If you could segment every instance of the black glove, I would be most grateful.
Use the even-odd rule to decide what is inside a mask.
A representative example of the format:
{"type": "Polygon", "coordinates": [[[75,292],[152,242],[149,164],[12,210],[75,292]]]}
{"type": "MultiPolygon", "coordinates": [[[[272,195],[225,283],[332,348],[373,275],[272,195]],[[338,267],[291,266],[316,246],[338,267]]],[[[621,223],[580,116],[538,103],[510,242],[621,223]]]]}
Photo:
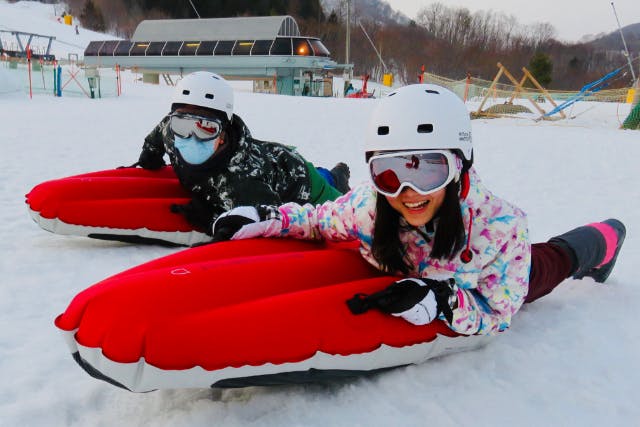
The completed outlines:
{"type": "Polygon", "coordinates": [[[275,231],[280,232],[276,224],[281,222],[281,214],[276,206],[261,205],[257,207],[249,206],[240,206],[233,209],[220,215],[213,224],[212,229],[212,233],[215,241],[229,240],[234,239],[242,239],[266,236],[267,231],[271,226],[275,226],[275,231]]]}
{"type": "Polygon", "coordinates": [[[184,215],[187,221],[192,225],[204,231],[211,236],[211,226],[213,222],[214,214],[212,207],[200,199],[194,198],[189,203],[183,204],[172,204],[170,207],[171,212],[174,213],[184,215]]]}
{"type": "Polygon", "coordinates": [[[385,289],[370,295],[362,294],[357,294],[346,303],[353,314],[361,314],[374,308],[386,313],[401,317],[413,324],[420,325],[428,324],[437,318],[440,314],[444,315],[448,322],[452,322],[453,314],[452,310],[457,308],[457,287],[454,279],[442,280],[437,280],[421,278],[410,278],[397,281],[385,289]]]}
{"type": "Polygon", "coordinates": [[[133,164],[128,166],[119,166],[115,169],[122,169],[131,168],[135,168],[141,165],[139,164],[141,163],[137,162],[133,164]]]}
{"type": "Polygon", "coordinates": [[[152,170],[156,170],[166,165],[165,164],[162,153],[160,156],[156,153],[147,150],[143,150],[140,155],[138,161],[136,165],[140,165],[143,169],[152,170]]]}

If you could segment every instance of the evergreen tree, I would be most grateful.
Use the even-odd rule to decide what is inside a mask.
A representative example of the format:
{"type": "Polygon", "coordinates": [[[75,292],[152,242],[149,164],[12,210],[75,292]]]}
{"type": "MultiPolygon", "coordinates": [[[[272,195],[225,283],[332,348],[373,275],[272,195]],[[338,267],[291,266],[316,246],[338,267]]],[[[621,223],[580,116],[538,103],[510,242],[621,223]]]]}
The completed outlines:
{"type": "Polygon", "coordinates": [[[325,19],[321,4],[320,4],[319,0],[302,0],[298,12],[299,17],[303,19],[315,20],[322,23],[325,19]]]}
{"type": "Polygon", "coordinates": [[[552,79],[553,64],[551,58],[546,54],[542,52],[536,52],[531,59],[529,63],[529,69],[531,73],[535,78],[541,85],[546,87],[551,83],[552,79]]]}
{"type": "Polygon", "coordinates": [[[84,27],[98,32],[106,32],[106,26],[104,18],[102,12],[100,8],[94,4],[93,0],[86,0],[85,4],[80,14],[80,19],[84,27]]]}
{"type": "Polygon", "coordinates": [[[327,19],[327,23],[331,25],[337,25],[339,22],[339,18],[337,12],[334,10],[332,10],[328,18],[327,19]]]}

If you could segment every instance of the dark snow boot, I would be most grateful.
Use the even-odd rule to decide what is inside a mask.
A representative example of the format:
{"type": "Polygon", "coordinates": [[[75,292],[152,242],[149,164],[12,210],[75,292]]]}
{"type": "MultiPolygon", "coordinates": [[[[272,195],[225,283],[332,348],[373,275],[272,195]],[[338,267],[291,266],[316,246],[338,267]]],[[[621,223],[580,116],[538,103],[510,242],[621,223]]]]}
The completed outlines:
{"type": "Polygon", "coordinates": [[[549,243],[558,245],[568,253],[572,261],[572,268],[570,276],[576,279],[580,279],[586,276],[591,277],[597,282],[602,283],[608,278],[615,264],[626,234],[625,226],[618,220],[612,218],[602,222],[582,226],[549,240],[549,243]]]}
{"type": "Polygon", "coordinates": [[[335,187],[336,189],[344,194],[350,191],[349,182],[350,174],[350,170],[347,164],[340,162],[330,171],[334,179],[335,187]]]}

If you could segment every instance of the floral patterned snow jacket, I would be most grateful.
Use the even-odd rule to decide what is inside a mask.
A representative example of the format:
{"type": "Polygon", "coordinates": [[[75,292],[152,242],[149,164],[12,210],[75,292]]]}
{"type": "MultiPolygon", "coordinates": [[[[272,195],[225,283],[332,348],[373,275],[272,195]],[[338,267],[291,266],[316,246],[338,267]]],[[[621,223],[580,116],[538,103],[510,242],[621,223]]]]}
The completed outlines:
{"type": "MultiPolygon", "coordinates": [[[[531,248],[528,234],[526,214],[518,208],[495,196],[485,188],[472,168],[469,172],[470,183],[468,195],[461,202],[463,221],[467,231],[471,220],[470,248],[473,253],[471,261],[465,264],[461,259],[462,248],[451,260],[430,259],[431,245],[417,230],[410,228],[401,232],[401,240],[406,245],[408,258],[413,266],[410,276],[438,279],[455,278],[458,288],[458,308],[453,311],[453,320],[449,327],[459,334],[493,334],[509,328],[512,316],[522,305],[528,289],[531,255],[531,248]]],[[[288,236],[300,239],[361,240],[361,255],[373,265],[380,268],[372,254],[371,249],[377,192],[370,184],[362,184],[333,202],[327,202],[315,207],[308,204],[303,206],[291,203],[279,207],[283,221],[273,223],[264,234],[271,236],[288,236]]],[[[428,232],[424,226],[422,231],[432,240],[434,232],[428,232]]]]}

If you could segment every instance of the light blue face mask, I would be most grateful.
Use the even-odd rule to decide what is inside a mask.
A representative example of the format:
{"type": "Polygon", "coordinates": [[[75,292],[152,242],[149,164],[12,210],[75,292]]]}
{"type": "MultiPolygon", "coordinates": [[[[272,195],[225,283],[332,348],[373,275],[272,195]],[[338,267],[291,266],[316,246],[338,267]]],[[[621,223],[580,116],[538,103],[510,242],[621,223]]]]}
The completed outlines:
{"type": "Polygon", "coordinates": [[[201,164],[208,160],[215,152],[215,145],[218,140],[218,138],[208,141],[200,141],[195,137],[193,135],[188,138],[184,138],[174,135],[174,145],[186,162],[190,164],[197,165],[201,164]]]}

